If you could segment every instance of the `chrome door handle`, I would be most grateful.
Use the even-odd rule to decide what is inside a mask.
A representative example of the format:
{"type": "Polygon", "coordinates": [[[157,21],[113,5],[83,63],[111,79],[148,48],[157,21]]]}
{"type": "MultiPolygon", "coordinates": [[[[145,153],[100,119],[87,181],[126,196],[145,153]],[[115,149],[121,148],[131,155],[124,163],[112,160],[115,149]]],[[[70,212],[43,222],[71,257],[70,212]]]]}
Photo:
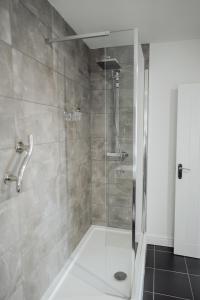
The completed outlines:
{"type": "Polygon", "coordinates": [[[21,142],[17,143],[16,148],[16,152],[21,153],[26,152],[26,154],[22,162],[18,172],[18,176],[17,176],[10,174],[6,174],[4,178],[4,182],[5,184],[8,182],[16,182],[16,189],[18,193],[21,192],[22,178],[23,180],[24,173],[31,156],[33,148],[33,135],[28,135],[29,143],[28,145],[24,145],[23,142],[21,142]]]}

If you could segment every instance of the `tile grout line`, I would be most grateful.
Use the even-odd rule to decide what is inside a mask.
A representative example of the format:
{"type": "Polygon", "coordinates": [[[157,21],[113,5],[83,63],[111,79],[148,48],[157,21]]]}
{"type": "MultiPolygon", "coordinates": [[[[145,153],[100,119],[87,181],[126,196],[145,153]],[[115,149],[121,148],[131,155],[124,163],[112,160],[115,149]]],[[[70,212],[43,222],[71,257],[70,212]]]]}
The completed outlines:
{"type": "MultiPolygon", "coordinates": [[[[161,271],[166,272],[170,272],[180,274],[187,275],[187,273],[174,271],[172,270],[157,268],[155,269],[161,271]]],[[[153,269],[155,268],[149,267],[145,267],[148,268],[153,269]]],[[[191,273],[190,275],[192,275],[191,273]]]]}
{"type": "Polygon", "coordinates": [[[161,293],[155,293],[158,295],[164,296],[168,297],[173,298],[184,300],[191,300],[188,298],[184,298],[170,295],[161,293]]]}
{"type": "Polygon", "coordinates": [[[155,244],[154,247],[154,263],[153,276],[153,300],[155,299],[155,252],[156,254],[155,249],[155,244]]]}
{"type": "Polygon", "coordinates": [[[155,250],[157,252],[161,252],[174,254],[173,253],[172,251],[162,250],[155,250]]]}
{"type": "MultiPolygon", "coordinates": [[[[5,41],[0,38],[0,43],[4,43],[5,44],[9,47],[12,49],[10,50],[15,50],[23,55],[28,58],[35,61],[36,62],[44,67],[45,67],[51,71],[52,72],[60,75],[64,77],[68,80],[74,81],[78,84],[80,80],[78,79],[80,78],[74,78],[70,77],[67,75],[59,71],[52,66],[50,66],[39,60],[35,57],[23,51],[18,48],[14,47],[14,45],[9,43],[5,41]]],[[[87,76],[86,74],[85,78],[89,80],[90,80],[90,76],[87,76]]],[[[82,76],[80,73],[80,77],[82,76]]],[[[79,72],[78,75],[76,76],[79,76],[79,72]]],[[[87,89],[90,90],[90,88],[87,89]]]]}
{"type": "Polygon", "coordinates": [[[188,270],[187,261],[186,263],[186,258],[184,257],[185,264],[187,272],[189,283],[191,291],[192,297],[193,300],[194,300],[194,296],[192,287],[190,277],[188,270]]]}
{"type": "MultiPolygon", "coordinates": [[[[168,297],[173,298],[184,300],[192,300],[188,298],[177,297],[177,296],[165,294],[156,292],[155,295],[160,295],[168,297]]],[[[144,291],[144,293],[148,293],[153,295],[153,293],[149,291],[144,291]]]]}
{"type": "MultiPolygon", "coordinates": [[[[185,272],[187,273],[174,271],[172,270],[164,269],[156,268],[156,270],[163,271],[163,272],[167,271],[165,272],[170,272],[179,274],[186,275],[188,274],[192,276],[200,277],[200,275],[196,274],[194,274],[187,272],[189,273],[185,272]]],[[[149,269],[155,269],[153,267],[145,267],[149,269]]]]}

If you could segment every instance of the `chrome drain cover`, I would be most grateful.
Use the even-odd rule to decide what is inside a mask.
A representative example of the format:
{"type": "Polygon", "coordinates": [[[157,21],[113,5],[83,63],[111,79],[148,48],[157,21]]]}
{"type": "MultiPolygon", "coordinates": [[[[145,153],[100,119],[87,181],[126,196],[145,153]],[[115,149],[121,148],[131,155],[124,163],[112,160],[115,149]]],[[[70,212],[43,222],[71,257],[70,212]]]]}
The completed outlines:
{"type": "Polygon", "coordinates": [[[119,271],[114,274],[114,278],[119,281],[122,281],[126,279],[127,278],[127,274],[125,272],[119,271]]]}

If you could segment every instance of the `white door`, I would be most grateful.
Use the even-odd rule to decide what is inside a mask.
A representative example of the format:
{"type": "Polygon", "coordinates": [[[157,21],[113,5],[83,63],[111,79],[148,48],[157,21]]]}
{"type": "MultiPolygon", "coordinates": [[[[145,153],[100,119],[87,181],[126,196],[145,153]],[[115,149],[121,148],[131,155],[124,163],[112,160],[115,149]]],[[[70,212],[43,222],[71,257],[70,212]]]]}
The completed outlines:
{"type": "Polygon", "coordinates": [[[178,92],[178,108],[177,131],[177,144],[176,167],[176,188],[175,211],[175,224],[174,247],[174,251],[176,254],[200,258],[200,84],[186,84],[180,86],[178,92]]]}

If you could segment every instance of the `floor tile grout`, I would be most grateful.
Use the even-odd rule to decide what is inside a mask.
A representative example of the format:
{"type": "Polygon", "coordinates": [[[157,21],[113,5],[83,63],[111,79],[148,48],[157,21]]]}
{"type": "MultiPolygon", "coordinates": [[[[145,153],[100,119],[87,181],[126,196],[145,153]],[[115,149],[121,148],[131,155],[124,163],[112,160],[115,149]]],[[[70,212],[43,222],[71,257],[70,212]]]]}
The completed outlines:
{"type": "MultiPolygon", "coordinates": [[[[159,252],[167,253],[169,254],[170,253],[174,255],[174,253],[170,251],[161,250],[157,250],[155,245],[151,245],[154,247],[150,249],[147,249],[147,251],[153,251],[153,253],[151,255],[153,254],[153,267],[149,267],[145,266],[145,269],[151,269],[153,272],[153,288],[152,292],[148,291],[149,290],[144,290],[144,293],[149,293],[151,294],[153,298],[152,299],[154,300],[156,296],[157,295],[164,296],[175,299],[186,300],[195,300],[193,289],[190,277],[193,276],[200,277],[200,274],[195,274],[189,273],[189,271],[186,258],[185,256],[181,256],[183,259],[185,264],[186,270],[186,272],[180,272],[172,270],[165,269],[161,269],[156,267],[156,255],[159,255],[159,252]],[[183,274],[186,281],[188,280],[190,288],[189,287],[190,293],[190,294],[189,298],[185,298],[172,295],[164,294],[160,293],[155,291],[156,271],[168,272],[178,274],[183,274]],[[186,277],[187,275],[187,279],[186,277]]],[[[167,275],[168,274],[164,275],[167,276],[167,275]]],[[[182,295],[185,296],[187,295],[182,295]]]]}
{"type": "Polygon", "coordinates": [[[154,267],[153,274],[153,300],[155,299],[155,294],[154,296],[155,290],[155,244],[154,247],[154,258],[153,263],[154,267]]]}
{"type": "Polygon", "coordinates": [[[188,298],[184,298],[171,295],[160,293],[155,293],[156,295],[160,295],[173,298],[184,300],[191,300],[188,298]]]}
{"type": "Polygon", "coordinates": [[[186,267],[188,278],[191,291],[192,297],[193,300],[194,300],[194,296],[192,287],[190,277],[188,270],[187,261],[186,263],[186,259],[184,256],[184,259],[186,267]]]}
{"type": "Polygon", "coordinates": [[[152,294],[165,296],[178,299],[185,300],[191,300],[189,298],[185,298],[179,297],[172,295],[165,294],[156,292],[155,293],[145,290],[144,293],[147,293],[152,294]]]}
{"type": "Polygon", "coordinates": [[[175,271],[167,269],[162,269],[158,268],[148,267],[145,266],[145,268],[149,269],[153,269],[163,271],[175,273],[180,274],[187,275],[188,273],[191,277],[192,276],[200,277],[200,274],[195,274],[191,273],[187,272],[189,273],[185,272],[187,273],[175,271]]]}
{"type": "Polygon", "coordinates": [[[161,252],[175,254],[171,251],[161,250],[155,250],[155,252],[161,252]]]}

